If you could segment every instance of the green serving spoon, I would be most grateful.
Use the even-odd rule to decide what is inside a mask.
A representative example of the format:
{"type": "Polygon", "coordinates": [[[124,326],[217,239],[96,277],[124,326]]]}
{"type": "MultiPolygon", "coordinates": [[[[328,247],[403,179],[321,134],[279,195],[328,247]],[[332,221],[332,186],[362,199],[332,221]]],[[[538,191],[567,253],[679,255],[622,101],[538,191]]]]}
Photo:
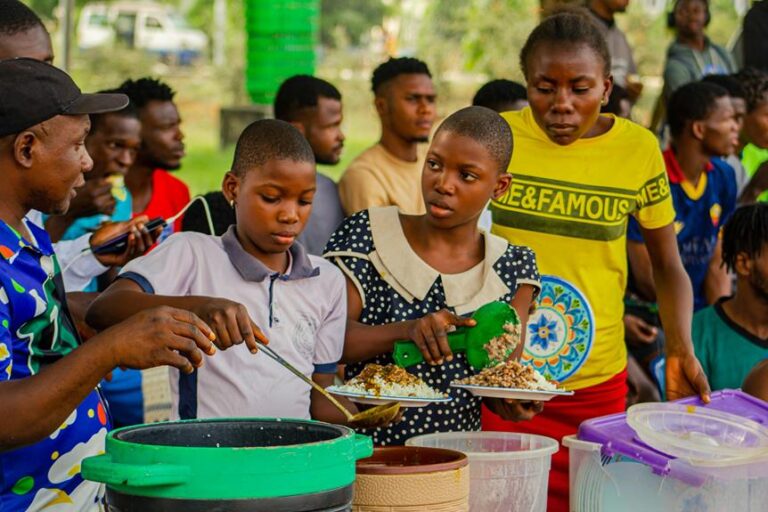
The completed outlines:
{"type": "MultiPolygon", "coordinates": [[[[520,320],[515,310],[507,302],[495,301],[479,307],[470,317],[476,321],[475,327],[460,327],[447,335],[448,343],[453,353],[466,353],[468,362],[473,369],[478,370],[503,362],[490,359],[488,354],[484,347],[490,340],[505,333],[504,324],[520,325],[520,320]]],[[[404,368],[418,364],[424,361],[423,355],[414,342],[410,341],[397,341],[394,346],[393,357],[396,364],[404,368]]]]}

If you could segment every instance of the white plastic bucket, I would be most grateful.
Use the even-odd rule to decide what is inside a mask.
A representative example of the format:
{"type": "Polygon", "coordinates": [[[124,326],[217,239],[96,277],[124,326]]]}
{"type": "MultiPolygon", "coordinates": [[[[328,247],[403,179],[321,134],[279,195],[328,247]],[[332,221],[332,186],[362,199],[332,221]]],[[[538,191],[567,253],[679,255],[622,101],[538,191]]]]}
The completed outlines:
{"type": "Polygon", "coordinates": [[[464,452],[468,456],[470,464],[470,512],[546,512],[548,480],[552,454],[558,451],[559,445],[556,440],[542,436],[526,434],[499,432],[458,432],[456,433],[438,433],[415,437],[407,440],[405,445],[442,448],[464,452]]]}

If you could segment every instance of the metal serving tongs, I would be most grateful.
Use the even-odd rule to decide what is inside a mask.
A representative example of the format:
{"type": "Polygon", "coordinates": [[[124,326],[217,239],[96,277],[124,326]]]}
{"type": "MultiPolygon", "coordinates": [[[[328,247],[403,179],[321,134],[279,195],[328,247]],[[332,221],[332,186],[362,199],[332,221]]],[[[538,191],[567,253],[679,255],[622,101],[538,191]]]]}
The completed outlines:
{"type": "Polygon", "coordinates": [[[324,396],[337,408],[345,415],[350,426],[364,428],[373,428],[387,425],[393,421],[397,416],[400,409],[400,402],[392,402],[376,406],[356,414],[353,414],[324,388],[305,375],[281,357],[269,347],[258,340],[256,340],[260,350],[279,364],[290,371],[296,376],[314,388],[324,396]]]}

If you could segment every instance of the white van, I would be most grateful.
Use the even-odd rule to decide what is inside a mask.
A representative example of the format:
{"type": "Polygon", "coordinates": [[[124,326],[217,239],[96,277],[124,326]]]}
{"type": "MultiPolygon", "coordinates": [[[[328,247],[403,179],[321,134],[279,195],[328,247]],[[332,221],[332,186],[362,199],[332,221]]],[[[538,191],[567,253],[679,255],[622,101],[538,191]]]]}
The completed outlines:
{"type": "Polygon", "coordinates": [[[182,63],[187,63],[203,54],[208,46],[208,37],[203,32],[189,27],[183,17],[171,7],[149,2],[117,2],[108,4],[100,3],[89,3],[82,9],[77,29],[79,46],[83,50],[108,45],[118,41],[132,48],[144,49],[165,58],[171,58],[182,63]]]}

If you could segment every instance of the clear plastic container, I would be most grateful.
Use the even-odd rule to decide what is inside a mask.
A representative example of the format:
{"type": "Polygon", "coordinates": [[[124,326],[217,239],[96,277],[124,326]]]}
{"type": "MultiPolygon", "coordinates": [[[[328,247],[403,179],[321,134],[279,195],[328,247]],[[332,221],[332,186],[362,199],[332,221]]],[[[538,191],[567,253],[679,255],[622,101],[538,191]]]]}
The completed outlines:
{"type": "Polygon", "coordinates": [[[569,449],[570,512],[622,511],[630,512],[764,512],[768,506],[768,461],[764,459],[743,465],[726,468],[694,467],[679,459],[670,461],[667,474],[660,474],[659,469],[619,454],[608,455],[612,450],[604,444],[576,439],[576,435],[563,438],[563,445],[569,449]]]}
{"type": "Polygon", "coordinates": [[[627,412],[627,422],[635,431],[641,440],[649,446],[671,456],[681,458],[695,465],[730,465],[747,462],[751,459],[768,457],[768,429],[756,422],[733,414],[698,406],[670,403],[651,403],[632,406],[627,412]]]}
{"type": "Polygon", "coordinates": [[[407,441],[405,445],[442,448],[464,452],[468,456],[470,465],[470,512],[546,512],[548,480],[552,454],[558,451],[560,445],[553,439],[537,435],[497,432],[463,432],[461,433],[441,433],[425,435],[412,438],[407,441]]]}

